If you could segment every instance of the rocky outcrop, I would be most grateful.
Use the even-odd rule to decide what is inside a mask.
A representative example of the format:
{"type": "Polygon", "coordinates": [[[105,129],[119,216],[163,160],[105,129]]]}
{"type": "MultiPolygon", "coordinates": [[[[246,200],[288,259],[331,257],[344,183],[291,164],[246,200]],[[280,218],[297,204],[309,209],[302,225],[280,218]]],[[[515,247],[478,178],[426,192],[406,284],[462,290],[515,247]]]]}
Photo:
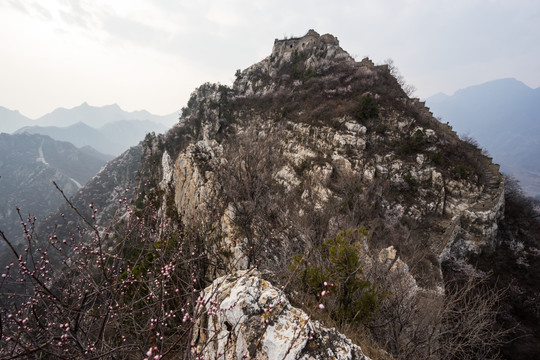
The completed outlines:
{"type": "MultiPolygon", "coordinates": [[[[493,247],[497,229],[497,223],[502,216],[504,208],[504,182],[499,173],[490,173],[491,183],[479,186],[472,181],[449,179],[428,158],[429,154],[417,154],[411,161],[396,152],[365,154],[366,144],[375,142],[374,135],[366,134],[366,128],[349,118],[338,119],[343,126],[339,129],[326,126],[316,127],[305,124],[289,122],[282,136],[283,165],[274,175],[275,180],[289,191],[300,189],[306,178],[310,179],[310,189],[304,189],[304,200],[309,193],[317,199],[317,208],[337,195],[330,190],[333,174],[337,171],[361,180],[364,187],[376,181],[387,181],[393,188],[407,190],[406,180],[409,175],[416,187],[416,197],[404,199],[399,198],[385,202],[384,207],[387,212],[397,207],[403,207],[403,215],[420,222],[428,216],[441,217],[440,225],[444,228],[440,235],[432,233],[433,249],[442,260],[472,252],[477,253],[484,247],[493,247]],[[315,161],[321,153],[325,154],[324,160],[315,161]]],[[[207,140],[189,146],[175,161],[174,181],[176,186],[175,203],[184,220],[200,218],[206,208],[206,204],[218,201],[216,189],[220,180],[215,178],[216,167],[220,162],[220,147],[214,140],[207,140]]],[[[431,129],[419,129],[432,137],[435,145],[437,133],[431,129]]],[[[393,123],[398,128],[400,123],[393,123]]]]}
{"type": "Polygon", "coordinates": [[[175,187],[174,196],[176,206],[179,214],[185,224],[193,223],[193,219],[199,219],[207,214],[208,205],[217,199],[215,185],[216,187],[215,170],[218,165],[219,157],[222,150],[219,145],[215,140],[209,140],[198,142],[189,146],[186,150],[179,155],[174,164],[173,181],[175,187]]]}
{"type": "Polygon", "coordinates": [[[326,328],[316,321],[311,320],[309,314],[290,305],[282,291],[275,288],[255,270],[238,272],[215,280],[212,285],[205,289],[201,303],[205,306],[205,315],[198,320],[193,341],[195,353],[205,359],[248,359],[303,360],[327,359],[346,360],[360,359],[368,360],[360,348],[334,329],[326,328]]]}
{"type": "MultiPolygon", "coordinates": [[[[313,30],[309,30],[309,32],[303,37],[280,40],[276,39],[270,56],[246,69],[238,75],[233,88],[238,92],[238,96],[242,97],[257,96],[263,96],[278,90],[285,91],[286,89],[282,87],[279,81],[270,83],[264,79],[269,78],[285,80],[290,80],[289,74],[283,74],[281,69],[287,64],[294,66],[298,61],[302,61],[303,65],[308,69],[326,69],[330,67],[333,62],[339,62],[346,63],[354,67],[355,61],[349,54],[340,47],[338,39],[330,34],[320,35],[313,30]]],[[[345,87],[338,91],[347,91],[345,87]]],[[[339,89],[333,89],[334,93],[339,89]]],[[[296,81],[296,85],[301,84],[296,81]]]]}
{"type": "Polygon", "coordinates": [[[438,258],[442,261],[452,258],[460,258],[470,254],[480,254],[482,250],[492,251],[496,245],[498,226],[504,215],[505,198],[504,179],[500,173],[498,165],[492,164],[490,157],[485,159],[484,175],[487,181],[467,199],[460,201],[456,194],[462,195],[463,193],[460,189],[460,184],[454,181],[447,184],[444,190],[449,194],[453,194],[449,208],[452,218],[446,228],[438,258]]]}
{"type": "MultiPolygon", "coordinates": [[[[438,122],[420,101],[406,97],[386,66],[376,66],[369,60],[357,62],[339,46],[339,41],[331,35],[320,35],[311,30],[303,37],[275,41],[271,55],[239,73],[232,89],[219,85],[205,84],[194,92],[177,128],[195,135],[194,141],[173,158],[168,159],[161,172],[173,173],[166,182],[171,183],[176,210],[185,224],[206,218],[210,206],[220,205],[222,213],[215,217],[221,223],[214,225],[222,230],[223,246],[236,254],[230,263],[245,264],[236,268],[245,268],[246,240],[233,226],[235,213],[219,193],[222,180],[217,173],[219,166],[230,160],[224,158],[223,148],[227,146],[227,134],[241,136],[250,125],[262,134],[278,130],[279,167],[271,170],[274,183],[284,187],[280,196],[291,199],[300,194],[297,201],[320,212],[334,202],[350,202],[351,190],[336,189],[336,179],[347,178],[355,183],[348,186],[364,196],[360,201],[376,201],[379,214],[388,219],[399,212],[398,222],[409,221],[426,228],[426,223],[433,223],[414,241],[426,241],[426,245],[440,261],[493,247],[500,218],[504,208],[504,182],[496,166],[476,149],[469,154],[454,155],[462,145],[456,134],[447,126],[438,122]],[[363,100],[367,93],[378,104],[379,114],[374,118],[362,118],[357,114],[358,102],[363,100]],[[367,200],[367,190],[376,187],[378,195],[371,200],[367,200]],[[315,94],[321,98],[315,103],[306,103],[315,94]],[[343,110],[331,111],[326,108],[343,110]]],[[[369,222],[377,219],[377,215],[366,214],[362,223],[369,228],[369,222]]],[[[331,220],[337,230],[341,226],[338,213],[331,220]]],[[[289,216],[282,220],[294,226],[289,216]]]]}
{"type": "MultiPolygon", "coordinates": [[[[442,282],[441,262],[492,246],[504,205],[504,182],[495,165],[477,150],[467,153],[455,133],[437,121],[421,103],[406,96],[386,66],[376,66],[368,60],[357,62],[344,51],[335,37],[310,31],[303,37],[276,41],[270,56],[239,73],[232,88],[215,84],[204,84],[193,93],[177,125],[163,136],[147,137],[141,147],[134,148],[108,165],[84,190],[85,196],[75,195],[76,205],[87,210],[89,198],[99,210],[96,217],[100,224],[113,217],[118,204],[126,198],[142,205],[149,201],[161,207],[159,214],[176,214],[175,220],[185,226],[210,225],[216,240],[206,248],[219,251],[220,276],[227,270],[249,269],[256,264],[262,270],[286,268],[294,255],[316,250],[321,242],[347,228],[365,226],[370,233],[372,251],[390,249],[380,262],[388,264],[394,273],[403,275],[412,292],[425,288],[440,289],[442,282]],[[433,263],[426,265],[430,272],[421,279],[397,256],[408,252],[398,246],[405,243],[421,245],[433,263]],[[126,196],[128,185],[134,178],[138,183],[137,193],[126,196]],[[375,112],[365,112],[364,106],[375,106],[375,112]],[[233,177],[234,187],[224,190],[233,177]],[[393,232],[399,242],[385,235],[393,232]]],[[[325,358],[327,343],[339,343],[343,350],[333,349],[335,358],[361,358],[355,347],[334,332],[306,319],[305,313],[291,307],[280,292],[258,276],[238,272],[234,277],[217,279],[209,294],[218,296],[206,304],[209,315],[199,331],[199,350],[212,359],[221,353],[277,358],[325,358]],[[240,298],[240,291],[251,295],[241,306],[229,307],[240,298]],[[264,311],[270,304],[274,310],[264,311]]]]}

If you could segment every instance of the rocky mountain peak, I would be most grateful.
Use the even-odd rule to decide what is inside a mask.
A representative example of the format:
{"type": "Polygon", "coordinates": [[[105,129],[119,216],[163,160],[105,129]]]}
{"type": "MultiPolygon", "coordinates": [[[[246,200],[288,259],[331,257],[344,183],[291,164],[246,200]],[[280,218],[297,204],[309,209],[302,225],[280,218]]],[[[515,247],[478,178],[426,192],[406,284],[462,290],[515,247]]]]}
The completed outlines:
{"type": "MultiPolygon", "coordinates": [[[[170,244],[193,245],[202,271],[186,281],[197,286],[198,302],[211,305],[198,325],[197,349],[215,354],[250,352],[268,358],[263,339],[276,343],[281,334],[269,330],[284,321],[289,321],[283,328],[305,327],[294,320],[281,320],[264,309],[284,295],[308,313],[324,312],[324,316],[345,328],[372,323],[375,337],[393,344],[396,357],[425,358],[431,356],[421,344],[434,340],[418,329],[440,329],[423,311],[438,313],[445,287],[442,264],[495,246],[498,222],[504,208],[504,181],[496,166],[472,144],[461,141],[449,126],[439,123],[419,99],[410,99],[386,65],[374,65],[368,58],[356,63],[340,46],[337,38],[310,30],[304,37],[275,41],[270,56],[238,73],[232,87],[206,83],[194,91],[177,124],[164,135],[148,134],[142,143],[111,163],[73,199],[78,207],[91,203],[101,211],[96,218],[99,226],[106,226],[109,219],[127,219],[132,213],[151,230],[144,244],[155,244],[160,253],[164,234],[171,234],[170,244]],[[407,341],[420,343],[405,357],[399,339],[389,337],[392,322],[381,317],[403,307],[430,320],[406,323],[402,334],[407,341]],[[252,290],[261,294],[254,307],[234,308],[241,286],[258,283],[252,290]],[[209,285],[216,279],[224,286],[216,299],[203,294],[215,291],[209,285]],[[265,282],[245,274],[255,268],[265,274],[265,282]],[[274,290],[267,292],[271,283],[282,286],[283,295],[274,290]],[[238,282],[226,280],[230,274],[237,274],[238,282]],[[129,203],[133,212],[120,209],[129,203]]],[[[313,334],[292,335],[310,346],[325,344],[329,331],[313,329],[313,334]]],[[[340,335],[345,353],[343,359],[363,358],[363,354],[340,335]]],[[[297,312],[283,302],[282,310],[297,312]]],[[[325,357],[321,354],[311,357],[308,352],[302,359],[325,357]]],[[[137,259],[159,259],[143,254],[137,259]]],[[[172,245],[164,253],[176,250],[172,245]]]]}
{"type": "Polygon", "coordinates": [[[326,74],[337,65],[346,66],[354,66],[355,62],[353,58],[339,46],[339,40],[330,34],[320,35],[311,29],[306,35],[302,37],[279,40],[275,40],[271,54],[265,59],[241,72],[237,72],[237,78],[234,84],[233,88],[242,94],[249,96],[254,93],[262,93],[271,92],[281,85],[288,87],[292,85],[296,87],[302,82],[314,77],[326,74]]]}
{"type": "MultiPolygon", "coordinates": [[[[238,194],[228,199],[222,179],[232,176],[221,164],[230,164],[245,156],[264,156],[270,162],[264,170],[254,163],[252,170],[244,164],[236,171],[249,173],[245,178],[260,177],[263,171],[266,182],[280,185],[265,191],[268,202],[278,203],[281,198],[295,199],[285,212],[305,214],[305,207],[314,207],[315,211],[344,206],[349,207],[327,219],[335,228],[367,225],[380,246],[400,246],[388,240],[388,233],[403,225],[408,235],[432,249],[434,257],[442,261],[457,254],[478,253],[484,246],[491,247],[504,206],[504,182],[497,167],[472,144],[463,143],[450,127],[437,121],[423,103],[408,97],[386,65],[375,66],[368,58],[356,63],[340,46],[337,38],[310,30],[304,37],[275,41],[271,55],[237,74],[233,87],[205,83],[194,92],[182,114],[179,124],[163,137],[148,140],[153,156],[163,153],[162,169],[149,170],[149,174],[166,174],[154,181],[171,187],[165,190],[175,201],[175,207],[186,226],[193,219],[200,220],[213,204],[222,203],[221,216],[229,217],[240,209],[227,213],[228,206],[236,206],[238,194]],[[354,220],[342,215],[351,209],[354,220]]],[[[245,238],[237,233],[224,236],[240,255],[246,245],[245,238]]],[[[435,274],[440,272],[439,262],[430,265],[435,274]]],[[[250,262],[236,258],[235,263],[246,265],[250,262]]],[[[239,182],[238,187],[252,186],[239,182]]]]}

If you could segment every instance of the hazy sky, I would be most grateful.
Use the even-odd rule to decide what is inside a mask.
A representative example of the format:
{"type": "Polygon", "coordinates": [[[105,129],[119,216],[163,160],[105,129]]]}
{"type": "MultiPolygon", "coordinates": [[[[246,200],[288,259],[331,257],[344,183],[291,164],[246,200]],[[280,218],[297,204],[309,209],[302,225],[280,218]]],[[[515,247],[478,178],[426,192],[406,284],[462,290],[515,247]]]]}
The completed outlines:
{"type": "Polygon", "coordinates": [[[535,88],[540,86],[540,0],[362,0],[352,1],[212,0],[0,0],[0,106],[20,111],[28,117],[37,118],[59,107],[71,108],[85,101],[95,106],[117,103],[127,111],[144,109],[157,114],[169,114],[184,106],[194,88],[205,82],[233,83],[235,69],[243,69],[269,55],[275,38],[303,36],[311,27],[321,34],[330,33],[338,37],[343,48],[359,60],[368,55],[376,64],[392,58],[407,82],[417,87],[416,97],[426,97],[440,91],[450,94],[461,88],[504,77],[514,77],[535,88]]]}

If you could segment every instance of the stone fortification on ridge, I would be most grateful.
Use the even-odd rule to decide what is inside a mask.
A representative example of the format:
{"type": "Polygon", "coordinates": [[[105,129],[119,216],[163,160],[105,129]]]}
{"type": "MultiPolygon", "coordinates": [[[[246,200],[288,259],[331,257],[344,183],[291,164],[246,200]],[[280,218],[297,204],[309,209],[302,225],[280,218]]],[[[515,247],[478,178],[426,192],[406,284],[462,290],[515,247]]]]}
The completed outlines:
{"type": "Polygon", "coordinates": [[[335,57],[338,55],[353,60],[348,53],[339,46],[339,40],[334,36],[330,34],[319,35],[316,31],[310,29],[307,34],[301,37],[280,40],[275,38],[272,54],[272,57],[282,58],[287,62],[291,57],[294,52],[301,52],[310,49],[317,50],[325,52],[326,57],[335,57]]]}
{"type": "Polygon", "coordinates": [[[282,52],[298,50],[300,51],[307,47],[312,47],[322,42],[328,44],[339,46],[339,40],[335,36],[328,34],[321,36],[315,31],[312,29],[310,29],[307,34],[302,37],[279,40],[281,39],[275,39],[274,43],[274,47],[272,53],[275,54],[278,52],[282,52]]]}

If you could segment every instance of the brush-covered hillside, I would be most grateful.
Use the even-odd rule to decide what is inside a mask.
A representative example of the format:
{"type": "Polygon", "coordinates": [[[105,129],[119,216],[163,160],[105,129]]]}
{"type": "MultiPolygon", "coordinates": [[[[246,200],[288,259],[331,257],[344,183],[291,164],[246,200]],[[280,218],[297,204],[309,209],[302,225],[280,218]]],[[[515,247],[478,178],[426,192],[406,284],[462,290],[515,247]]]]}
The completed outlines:
{"type": "MultiPolygon", "coordinates": [[[[8,321],[2,339],[2,355],[40,353],[76,357],[231,359],[411,359],[498,358],[512,336],[499,311],[505,290],[491,284],[489,270],[479,270],[471,260],[498,253],[501,242],[499,229],[505,212],[505,182],[496,165],[473,144],[461,141],[450,127],[437,121],[422,103],[407,96],[387,65],[376,65],[368,59],[357,62],[339,46],[338,38],[309,31],[304,37],[276,40],[269,56],[246,69],[237,71],[233,86],[207,83],[194,90],[177,123],[165,135],[149,135],[138,145],[111,162],[56,213],[51,214],[35,233],[50,234],[47,241],[28,239],[28,251],[13,249],[15,260],[4,279],[16,280],[22,265],[23,279],[16,284],[32,294],[31,310],[19,310],[8,321]]],[[[5,302],[6,309],[16,309],[13,300],[5,302]]]]}

